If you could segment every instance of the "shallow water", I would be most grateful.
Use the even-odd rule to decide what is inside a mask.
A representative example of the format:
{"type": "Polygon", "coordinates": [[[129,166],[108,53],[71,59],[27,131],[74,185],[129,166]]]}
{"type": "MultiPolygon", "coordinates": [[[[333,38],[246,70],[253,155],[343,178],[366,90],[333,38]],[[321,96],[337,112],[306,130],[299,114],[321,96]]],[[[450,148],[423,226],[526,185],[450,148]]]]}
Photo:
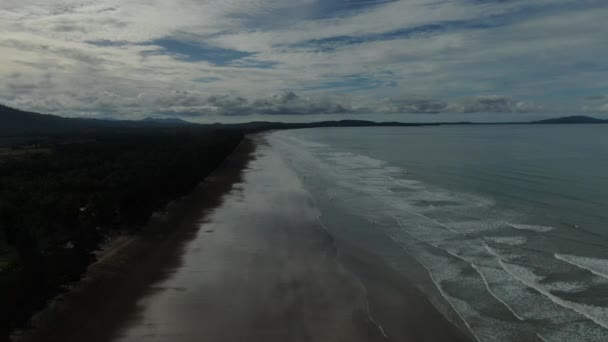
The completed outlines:
{"type": "Polygon", "coordinates": [[[608,125],[513,126],[464,126],[442,127],[310,129],[273,133],[268,139],[296,171],[320,212],[322,222],[335,237],[379,256],[420,288],[446,317],[473,334],[479,341],[604,341],[608,339],[608,157],[608,125]]]}

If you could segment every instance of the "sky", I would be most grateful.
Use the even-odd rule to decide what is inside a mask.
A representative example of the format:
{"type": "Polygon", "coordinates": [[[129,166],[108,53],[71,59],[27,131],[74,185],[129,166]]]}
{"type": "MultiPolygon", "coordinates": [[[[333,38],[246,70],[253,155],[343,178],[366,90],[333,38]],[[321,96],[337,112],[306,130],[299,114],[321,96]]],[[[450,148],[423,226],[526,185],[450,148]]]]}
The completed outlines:
{"type": "Polygon", "coordinates": [[[163,0],[1,0],[0,5],[0,103],[26,110],[70,116],[127,119],[150,117],[174,117],[197,122],[233,122],[259,120],[309,121],[326,119],[355,118],[403,121],[513,121],[562,115],[585,114],[608,118],[608,0],[163,0]]]}

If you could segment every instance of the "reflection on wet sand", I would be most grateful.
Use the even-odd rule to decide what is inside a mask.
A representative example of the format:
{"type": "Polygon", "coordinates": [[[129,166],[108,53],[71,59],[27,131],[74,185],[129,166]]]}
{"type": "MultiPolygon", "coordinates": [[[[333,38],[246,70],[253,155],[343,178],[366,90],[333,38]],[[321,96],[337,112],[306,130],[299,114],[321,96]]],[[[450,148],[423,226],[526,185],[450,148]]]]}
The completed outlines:
{"type": "Polygon", "coordinates": [[[114,341],[334,341],[383,341],[382,333],[368,317],[366,300],[358,282],[335,261],[335,251],[331,240],[317,224],[318,215],[298,180],[285,166],[280,158],[262,145],[240,184],[224,198],[224,204],[211,213],[197,235],[186,247],[182,265],[166,280],[155,286],[161,290],[138,303],[141,310],[117,336],[114,341]]]}

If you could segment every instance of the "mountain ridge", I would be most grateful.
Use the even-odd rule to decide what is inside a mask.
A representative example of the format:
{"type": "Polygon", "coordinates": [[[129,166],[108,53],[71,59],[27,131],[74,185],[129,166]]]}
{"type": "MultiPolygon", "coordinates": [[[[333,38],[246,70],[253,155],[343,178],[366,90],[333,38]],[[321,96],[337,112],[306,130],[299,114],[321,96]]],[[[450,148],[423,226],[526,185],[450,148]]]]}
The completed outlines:
{"type": "MultiPolygon", "coordinates": [[[[84,132],[111,129],[134,128],[190,127],[205,127],[241,129],[247,131],[258,131],[275,129],[326,127],[353,127],[376,126],[420,126],[443,125],[492,124],[488,123],[461,122],[457,123],[444,122],[440,123],[407,123],[394,121],[390,122],[379,122],[364,120],[354,120],[350,119],[333,121],[326,121],[306,123],[289,123],[265,121],[259,121],[235,124],[197,124],[177,118],[158,118],[150,117],[140,120],[122,120],[79,118],[68,118],[50,114],[43,114],[16,109],[0,104],[0,135],[15,135],[84,132]]],[[[587,116],[576,115],[526,122],[500,123],[501,124],[599,124],[608,123],[608,121],[587,116]]]]}
{"type": "Polygon", "coordinates": [[[580,115],[576,115],[572,116],[568,116],[548,119],[534,121],[531,123],[538,124],[595,124],[608,123],[608,120],[599,119],[592,117],[580,115]]]}
{"type": "Polygon", "coordinates": [[[92,131],[116,128],[135,128],[156,127],[179,126],[198,125],[179,119],[167,119],[147,118],[143,120],[116,120],[89,118],[70,118],[49,114],[44,114],[20,110],[0,104],[0,135],[15,135],[45,133],[61,133],[79,131],[92,131]]]}

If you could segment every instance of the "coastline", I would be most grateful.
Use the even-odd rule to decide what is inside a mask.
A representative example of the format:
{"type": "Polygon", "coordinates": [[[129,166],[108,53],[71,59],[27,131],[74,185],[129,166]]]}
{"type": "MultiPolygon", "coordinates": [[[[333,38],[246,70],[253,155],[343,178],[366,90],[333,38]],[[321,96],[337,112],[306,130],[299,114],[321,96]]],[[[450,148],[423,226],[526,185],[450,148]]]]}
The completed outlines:
{"type": "Polygon", "coordinates": [[[452,323],[438,311],[423,293],[395,270],[378,257],[345,241],[337,240],[336,244],[340,250],[339,261],[348,270],[356,276],[365,289],[369,305],[368,309],[370,316],[382,329],[387,341],[400,341],[459,342],[471,342],[476,340],[468,334],[470,334],[452,323]]]}
{"type": "Polygon", "coordinates": [[[106,242],[98,256],[98,260],[89,266],[82,278],[75,283],[70,284],[67,292],[60,294],[50,301],[44,309],[33,316],[30,328],[17,331],[11,336],[12,341],[34,342],[39,341],[107,341],[111,339],[111,335],[136,308],[137,300],[147,294],[147,286],[162,279],[180,263],[181,250],[186,242],[193,237],[198,229],[198,222],[205,214],[221,204],[222,196],[230,190],[240,180],[241,174],[251,159],[255,146],[250,137],[245,137],[231,154],[189,194],[168,204],[165,212],[161,215],[154,215],[139,234],[119,234],[106,242]]]}
{"type": "Polygon", "coordinates": [[[378,258],[332,236],[318,220],[319,213],[295,175],[267,145],[263,135],[247,136],[231,156],[191,194],[170,204],[166,214],[156,215],[140,235],[124,237],[120,235],[109,243],[97,262],[90,267],[84,278],[35,317],[35,328],[16,335],[15,342],[66,341],[118,342],[145,339],[160,341],[278,341],[465,341],[471,340],[437,311],[424,295],[378,258]]]}

